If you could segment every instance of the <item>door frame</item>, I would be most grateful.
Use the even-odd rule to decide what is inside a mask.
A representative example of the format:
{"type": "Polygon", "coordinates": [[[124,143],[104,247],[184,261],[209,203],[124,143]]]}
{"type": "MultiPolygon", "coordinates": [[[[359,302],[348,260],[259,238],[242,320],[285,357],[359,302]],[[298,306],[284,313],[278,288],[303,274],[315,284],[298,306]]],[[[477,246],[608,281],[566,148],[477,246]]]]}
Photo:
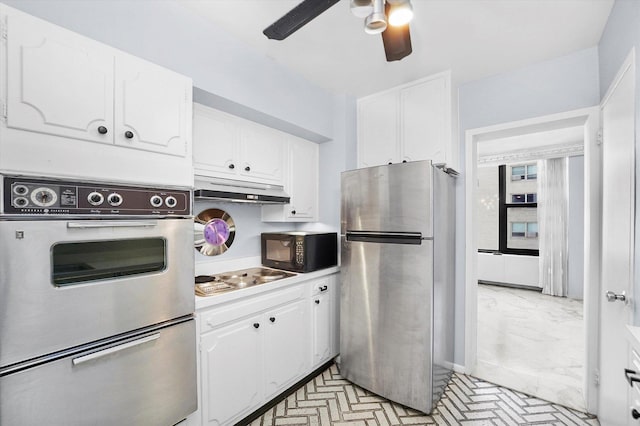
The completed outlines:
{"type": "Polygon", "coordinates": [[[585,180],[584,267],[585,374],[583,384],[583,390],[587,412],[596,413],[598,400],[597,387],[599,336],[598,338],[599,320],[598,296],[600,287],[601,207],[601,192],[600,105],[586,108],[491,126],[467,130],[465,134],[465,203],[466,207],[465,268],[465,373],[473,374],[476,368],[477,354],[477,326],[478,322],[477,301],[477,237],[476,233],[477,219],[475,211],[477,172],[477,143],[485,140],[516,136],[568,127],[583,126],[584,132],[585,180]]]}

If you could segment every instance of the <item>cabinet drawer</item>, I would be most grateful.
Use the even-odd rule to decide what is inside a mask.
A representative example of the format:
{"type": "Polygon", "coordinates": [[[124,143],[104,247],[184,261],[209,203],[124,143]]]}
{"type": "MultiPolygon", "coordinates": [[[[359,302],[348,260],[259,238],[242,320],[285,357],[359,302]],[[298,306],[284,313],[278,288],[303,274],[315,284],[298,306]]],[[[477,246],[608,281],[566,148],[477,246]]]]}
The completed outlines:
{"type": "Polygon", "coordinates": [[[298,285],[292,288],[277,291],[267,295],[263,295],[222,306],[213,308],[197,314],[201,321],[201,332],[204,333],[222,324],[255,314],[270,308],[302,298],[304,295],[304,285],[298,285]]]}

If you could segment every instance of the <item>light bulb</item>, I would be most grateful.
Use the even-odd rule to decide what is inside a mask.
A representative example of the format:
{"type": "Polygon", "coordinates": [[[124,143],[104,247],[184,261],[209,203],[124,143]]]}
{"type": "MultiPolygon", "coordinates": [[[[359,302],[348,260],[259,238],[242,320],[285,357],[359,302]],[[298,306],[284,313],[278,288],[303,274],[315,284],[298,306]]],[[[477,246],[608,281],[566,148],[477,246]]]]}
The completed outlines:
{"type": "Polygon", "coordinates": [[[399,3],[390,3],[390,8],[388,17],[388,21],[389,25],[396,26],[402,26],[408,24],[412,20],[414,15],[413,10],[411,3],[407,0],[407,1],[399,3]]]}

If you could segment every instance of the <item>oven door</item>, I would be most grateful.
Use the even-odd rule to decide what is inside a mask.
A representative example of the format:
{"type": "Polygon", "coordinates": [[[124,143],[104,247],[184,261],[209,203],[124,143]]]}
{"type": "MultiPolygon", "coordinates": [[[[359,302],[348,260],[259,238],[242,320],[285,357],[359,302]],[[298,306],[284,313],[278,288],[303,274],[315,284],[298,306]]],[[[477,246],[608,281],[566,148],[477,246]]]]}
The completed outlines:
{"type": "Polygon", "coordinates": [[[5,375],[0,374],[0,425],[10,425],[172,425],[182,420],[195,410],[197,405],[196,384],[195,324],[193,318],[164,327],[155,327],[107,341],[91,347],[60,354],[47,362],[5,375]]]}
{"type": "Polygon", "coordinates": [[[194,313],[193,266],[193,238],[192,221],[188,219],[146,220],[80,220],[0,221],[0,277],[0,367],[187,315],[194,313]]]}

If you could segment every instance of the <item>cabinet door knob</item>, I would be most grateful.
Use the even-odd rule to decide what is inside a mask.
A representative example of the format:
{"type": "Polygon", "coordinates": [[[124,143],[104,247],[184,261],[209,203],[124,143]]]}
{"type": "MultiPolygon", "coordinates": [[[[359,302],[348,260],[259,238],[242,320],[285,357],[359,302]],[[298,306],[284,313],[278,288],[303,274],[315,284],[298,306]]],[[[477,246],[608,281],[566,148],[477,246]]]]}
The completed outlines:
{"type": "Polygon", "coordinates": [[[292,210],[291,213],[292,215],[296,215],[296,210],[292,210]]]}
{"type": "Polygon", "coordinates": [[[640,413],[637,409],[633,408],[631,411],[631,415],[633,419],[639,419],[640,417],[640,413]]]}
{"type": "Polygon", "coordinates": [[[254,328],[258,329],[260,326],[260,324],[259,323],[255,323],[253,324],[254,328]]]}
{"type": "Polygon", "coordinates": [[[250,166],[246,166],[244,170],[248,172],[251,170],[250,166]]]}
{"type": "Polygon", "coordinates": [[[228,167],[230,169],[234,169],[235,167],[236,166],[232,163],[233,164],[229,164],[228,167]]]}
{"type": "Polygon", "coordinates": [[[326,285],[322,286],[318,289],[322,292],[326,291],[328,288],[328,286],[326,285]]]}
{"type": "Polygon", "coordinates": [[[407,163],[407,160],[403,160],[402,163],[407,163]]]}
{"type": "Polygon", "coordinates": [[[315,300],[316,305],[317,304],[320,304],[320,300],[315,300]]]}
{"type": "Polygon", "coordinates": [[[108,131],[107,127],[103,126],[99,126],[97,130],[98,130],[98,133],[102,134],[106,134],[108,131]]]}
{"type": "Polygon", "coordinates": [[[129,131],[126,131],[124,134],[125,138],[130,139],[132,139],[134,136],[133,132],[129,131]]]}
{"type": "Polygon", "coordinates": [[[270,317],[269,319],[273,324],[276,320],[276,318],[274,317],[270,317]]]}
{"type": "Polygon", "coordinates": [[[389,165],[393,164],[391,163],[393,162],[388,162],[389,165]]]}

